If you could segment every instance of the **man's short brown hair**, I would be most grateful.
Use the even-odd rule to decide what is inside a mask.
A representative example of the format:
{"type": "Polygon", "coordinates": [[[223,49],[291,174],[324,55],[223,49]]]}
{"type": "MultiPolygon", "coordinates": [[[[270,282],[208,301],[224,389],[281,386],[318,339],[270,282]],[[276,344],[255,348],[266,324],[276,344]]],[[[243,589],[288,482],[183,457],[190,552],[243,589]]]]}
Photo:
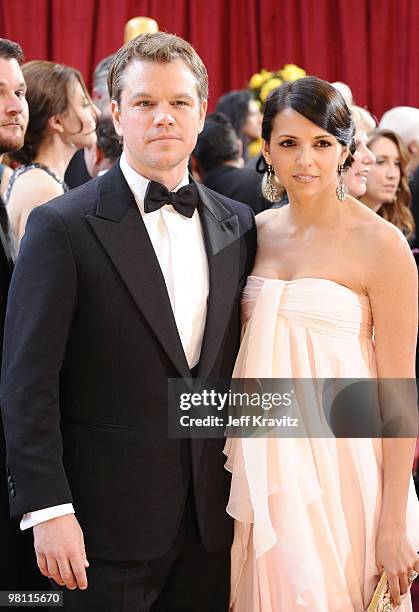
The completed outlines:
{"type": "Polygon", "coordinates": [[[183,60],[196,79],[198,95],[201,100],[208,99],[208,77],[206,69],[200,57],[189,43],[183,39],[175,35],[164,32],[156,32],[139,35],[121,47],[117,53],[108,75],[109,98],[116,101],[119,105],[123,86],[123,76],[127,66],[132,60],[143,60],[153,62],[169,63],[179,59],[183,60]]]}
{"type": "Polygon", "coordinates": [[[22,49],[19,44],[13,41],[4,38],[0,38],[0,58],[8,60],[10,59],[14,59],[20,64],[22,64],[24,60],[24,57],[22,49]]]}

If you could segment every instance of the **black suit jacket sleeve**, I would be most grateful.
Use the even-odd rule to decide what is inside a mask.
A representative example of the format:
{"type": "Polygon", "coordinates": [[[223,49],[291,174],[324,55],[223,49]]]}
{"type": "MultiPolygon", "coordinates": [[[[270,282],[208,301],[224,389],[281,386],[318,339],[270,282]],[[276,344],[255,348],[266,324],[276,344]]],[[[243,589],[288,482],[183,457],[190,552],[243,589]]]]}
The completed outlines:
{"type": "Polygon", "coordinates": [[[11,514],[18,517],[27,512],[72,501],[71,493],[62,463],[62,440],[60,431],[59,380],[68,332],[76,305],[77,273],[68,237],[59,216],[47,205],[35,209],[30,215],[11,284],[6,317],[2,374],[1,405],[7,442],[7,467],[9,479],[11,514]],[[17,454],[20,460],[14,461],[17,454]]]}

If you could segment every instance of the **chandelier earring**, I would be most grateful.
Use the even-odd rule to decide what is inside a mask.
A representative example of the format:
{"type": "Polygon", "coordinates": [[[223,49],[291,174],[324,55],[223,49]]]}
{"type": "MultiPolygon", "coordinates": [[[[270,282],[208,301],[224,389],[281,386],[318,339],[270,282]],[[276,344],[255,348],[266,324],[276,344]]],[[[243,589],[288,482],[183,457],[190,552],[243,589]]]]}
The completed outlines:
{"type": "Polygon", "coordinates": [[[281,196],[279,189],[279,182],[274,173],[273,168],[269,163],[267,166],[267,176],[262,189],[263,194],[265,198],[269,201],[273,203],[277,202],[281,196]]]}
{"type": "Polygon", "coordinates": [[[343,180],[344,170],[344,165],[342,165],[344,164],[338,165],[338,185],[336,191],[338,199],[342,204],[346,198],[347,197],[349,192],[347,187],[343,180]]]}

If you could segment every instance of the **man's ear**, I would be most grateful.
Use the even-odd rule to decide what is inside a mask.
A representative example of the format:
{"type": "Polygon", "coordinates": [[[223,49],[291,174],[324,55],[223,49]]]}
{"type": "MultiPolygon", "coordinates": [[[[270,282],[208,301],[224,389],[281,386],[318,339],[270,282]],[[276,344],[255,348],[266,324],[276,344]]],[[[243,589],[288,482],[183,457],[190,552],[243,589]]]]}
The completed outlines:
{"type": "Polygon", "coordinates": [[[408,151],[411,156],[416,156],[419,152],[419,141],[417,140],[412,140],[414,141],[409,142],[407,146],[408,151]]]}
{"type": "Polygon", "coordinates": [[[96,144],[95,147],[95,163],[98,167],[104,158],[104,154],[102,150],[96,144]]]}
{"type": "Polygon", "coordinates": [[[104,155],[97,145],[84,149],[84,156],[86,167],[90,176],[95,177],[98,173],[100,169],[100,164],[104,158],[104,155]]]}
{"type": "Polygon", "coordinates": [[[111,100],[110,105],[111,113],[115,130],[119,137],[122,138],[123,134],[122,129],[120,117],[120,110],[119,105],[116,100],[111,100]]]}
{"type": "Polygon", "coordinates": [[[208,105],[208,101],[205,99],[199,101],[199,128],[198,133],[201,133],[204,127],[205,119],[207,111],[208,105]]]}

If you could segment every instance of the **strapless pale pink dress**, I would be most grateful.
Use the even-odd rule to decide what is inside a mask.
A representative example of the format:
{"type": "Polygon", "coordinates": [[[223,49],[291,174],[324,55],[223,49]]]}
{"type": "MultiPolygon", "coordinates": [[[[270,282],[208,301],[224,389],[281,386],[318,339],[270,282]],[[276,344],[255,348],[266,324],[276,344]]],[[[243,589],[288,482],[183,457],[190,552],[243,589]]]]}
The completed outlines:
{"type": "MultiPolygon", "coordinates": [[[[382,497],[382,443],[380,439],[288,438],[235,438],[227,440],[225,451],[227,458],[226,467],[232,474],[231,492],[227,510],[235,519],[235,532],[232,555],[231,609],[235,612],[363,612],[369,604],[378,579],[375,557],[375,542],[382,497]]],[[[372,316],[368,298],[330,280],[309,278],[287,281],[249,277],[242,299],[243,338],[234,373],[235,378],[367,378],[376,376],[375,352],[372,336],[372,316]]],[[[409,492],[408,515],[408,532],[413,546],[419,551],[419,505],[412,481],[409,492]]],[[[410,596],[406,596],[400,609],[405,612],[412,610],[410,596]]]]}

